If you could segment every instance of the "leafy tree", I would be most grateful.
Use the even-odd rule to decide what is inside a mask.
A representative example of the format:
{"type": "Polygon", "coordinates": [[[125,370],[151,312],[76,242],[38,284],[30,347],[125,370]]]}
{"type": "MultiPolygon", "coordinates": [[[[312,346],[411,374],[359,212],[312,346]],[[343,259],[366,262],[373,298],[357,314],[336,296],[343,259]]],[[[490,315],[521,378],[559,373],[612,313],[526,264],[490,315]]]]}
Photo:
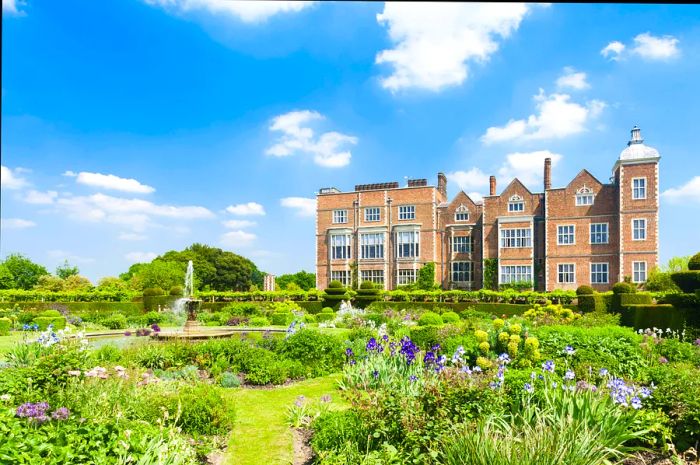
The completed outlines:
{"type": "Polygon", "coordinates": [[[0,289],[11,289],[15,288],[15,280],[13,275],[9,269],[4,263],[0,263],[0,289]]]}
{"type": "Polygon", "coordinates": [[[169,289],[173,286],[183,284],[185,276],[185,266],[181,263],[156,259],[150,263],[138,268],[138,271],[132,276],[131,280],[137,279],[141,289],[148,288],[154,288],[169,289]]]}
{"type": "Polygon", "coordinates": [[[40,276],[47,275],[49,274],[45,267],[35,263],[21,254],[12,254],[7,256],[3,264],[11,274],[13,276],[15,285],[18,288],[28,290],[33,288],[38,282],[40,276]]]}
{"type": "Polygon", "coordinates": [[[68,276],[65,280],[65,286],[67,291],[87,291],[92,290],[93,286],[90,280],[83,276],[75,274],[68,276]]]}
{"type": "Polygon", "coordinates": [[[36,289],[44,291],[59,292],[66,290],[66,285],[65,280],[55,275],[47,274],[39,277],[38,282],[35,287],[36,289]]]}
{"type": "Polygon", "coordinates": [[[677,257],[673,257],[669,259],[665,267],[663,267],[661,271],[666,272],[673,272],[688,271],[688,267],[689,261],[691,257],[689,256],[679,256],[677,257]]]}
{"type": "Polygon", "coordinates": [[[65,279],[71,276],[79,274],[79,268],[76,266],[71,266],[65,259],[63,265],[56,267],[56,275],[61,278],[65,279]]]}
{"type": "Polygon", "coordinates": [[[127,282],[117,277],[111,277],[107,276],[109,277],[104,277],[99,280],[97,288],[98,290],[107,291],[127,290],[127,282]]]}
{"type": "Polygon", "coordinates": [[[310,289],[315,288],[315,281],[316,277],[314,273],[310,273],[303,270],[293,274],[284,274],[277,277],[275,279],[276,284],[285,289],[289,290],[289,284],[293,283],[301,289],[307,291],[310,289]]]}
{"type": "Polygon", "coordinates": [[[416,283],[416,288],[423,290],[432,290],[436,288],[435,277],[435,263],[429,262],[422,266],[419,272],[418,277],[416,283]]]}

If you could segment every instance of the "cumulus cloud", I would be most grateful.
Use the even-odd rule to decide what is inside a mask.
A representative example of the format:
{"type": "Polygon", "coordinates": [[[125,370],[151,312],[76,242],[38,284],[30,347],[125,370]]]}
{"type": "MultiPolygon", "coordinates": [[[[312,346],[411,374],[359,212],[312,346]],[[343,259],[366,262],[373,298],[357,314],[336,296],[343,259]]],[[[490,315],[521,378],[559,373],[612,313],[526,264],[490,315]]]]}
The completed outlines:
{"type": "Polygon", "coordinates": [[[7,14],[14,15],[22,15],[25,13],[20,9],[27,3],[23,0],[2,0],[2,11],[7,14]]]}
{"type": "Polygon", "coordinates": [[[132,241],[139,241],[146,240],[147,236],[142,234],[125,232],[123,232],[119,234],[118,238],[119,240],[132,241]]]}
{"type": "Polygon", "coordinates": [[[626,47],[624,44],[618,41],[612,41],[605,47],[601,50],[601,54],[605,57],[610,59],[614,61],[618,61],[621,55],[624,51],[626,47]]]}
{"type": "Polygon", "coordinates": [[[112,190],[116,190],[125,192],[147,194],[156,191],[153,187],[141,183],[135,179],[131,178],[123,178],[116,175],[86,172],[75,173],[71,171],[66,171],[63,176],[75,177],[77,183],[94,187],[112,190]]]}
{"type": "Polygon", "coordinates": [[[36,226],[36,223],[32,221],[18,218],[2,218],[0,221],[0,229],[24,229],[36,226]]]}
{"type": "Polygon", "coordinates": [[[296,210],[298,216],[307,217],[311,217],[315,216],[316,212],[316,199],[312,198],[294,197],[287,197],[281,199],[280,203],[283,207],[290,208],[296,210]]]}
{"type": "Polygon", "coordinates": [[[606,47],[601,50],[601,54],[605,57],[615,61],[619,61],[629,53],[650,61],[663,61],[675,58],[680,55],[680,49],[678,48],[679,40],[673,36],[669,35],[661,36],[654,36],[649,32],[645,32],[634,37],[632,45],[628,46],[619,41],[610,42],[606,47]]]}
{"type": "Polygon", "coordinates": [[[211,218],[215,215],[205,207],[197,206],[175,206],[155,203],[141,199],[131,199],[111,196],[99,193],[88,196],[74,196],[60,197],[56,202],[56,207],[73,219],[94,222],[106,222],[130,227],[135,230],[142,230],[151,224],[153,217],[167,218],[181,220],[190,220],[211,218]]]}
{"type": "Polygon", "coordinates": [[[250,227],[256,226],[257,222],[246,220],[227,220],[222,223],[226,228],[233,229],[242,229],[250,227]]]}
{"type": "Polygon", "coordinates": [[[590,88],[589,84],[586,80],[587,76],[585,72],[577,72],[574,68],[570,67],[564,67],[564,74],[557,79],[556,84],[558,88],[563,89],[568,88],[576,90],[582,90],[590,88]]]}
{"type": "Polygon", "coordinates": [[[225,246],[232,248],[243,247],[249,246],[255,240],[257,236],[255,234],[240,230],[235,230],[224,233],[220,238],[220,243],[225,246]]]}
{"type": "Polygon", "coordinates": [[[226,211],[235,215],[246,216],[263,216],[266,214],[264,209],[262,205],[255,202],[249,202],[243,204],[231,205],[226,208],[226,211]]]}
{"type": "Polygon", "coordinates": [[[450,183],[455,183],[463,191],[468,193],[472,200],[480,200],[482,196],[478,194],[478,190],[488,187],[490,177],[478,168],[475,167],[467,171],[455,171],[450,173],[446,173],[446,177],[450,183]],[[474,197],[475,194],[477,198],[474,197]]]}
{"type": "Polygon", "coordinates": [[[392,92],[409,88],[415,88],[436,91],[463,83],[468,76],[470,62],[484,62],[498,50],[500,42],[509,37],[519,26],[529,7],[523,3],[412,3],[386,2],[382,13],[377,15],[378,23],[387,27],[393,48],[381,51],[376,57],[376,64],[389,64],[392,68],[392,73],[381,80],[382,86],[392,92]]]}
{"type": "Polygon", "coordinates": [[[133,263],[138,263],[149,262],[156,258],[158,254],[151,252],[145,252],[136,251],[127,253],[124,257],[127,261],[133,263]]]}
{"type": "Polygon", "coordinates": [[[665,60],[676,57],[681,53],[677,47],[679,40],[672,36],[655,37],[648,32],[637,35],[634,39],[635,47],[630,51],[646,59],[653,60],[665,60]]]}
{"type": "Polygon", "coordinates": [[[17,168],[13,170],[3,165],[0,165],[0,187],[15,190],[23,188],[29,185],[27,181],[19,175],[22,171],[21,169],[17,168]]]}
{"type": "Polygon", "coordinates": [[[683,203],[681,204],[695,203],[700,205],[700,176],[695,176],[682,186],[668,189],[661,194],[662,198],[672,203],[683,203]]]}
{"type": "Polygon", "coordinates": [[[530,152],[517,152],[508,154],[504,162],[498,170],[498,175],[506,181],[506,184],[516,177],[527,186],[539,191],[543,181],[544,159],[551,158],[552,162],[552,168],[556,166],[562,158],[562,155],[545,150],[530,152]]]}
{"type": "Polygon", "coordinates": [[[146,4],[162,7],[169,11],[184,13],[192,11],[204,11],[213,15],[228,15],[236,18],[245,23],[260,23],[278,14],[298,12],[312,5],[313,1],[243,1],[221,0],[145,0],[146,4]]]}
{"type": "Polygon", "coordinates": [[[54,191],[41,192],[34,190],[30,190],[23,198],[24,202],[32,204],[45,205],[49,205],[54,203],[58,196],[58,192],[54,191]]]}
{"type": "Polygon", "coordinates": [[[598,117],[606,106],[605,102],[598,100],[591,100],[583,104],[573,102],[570,95],[561,93],[554,93],[547,96],[541,88],[539,94],[534,97],[537,112],[526,119],[510,120],[503,127],[490,127],[481,138],[482,142],[486,144],[508,141],[520,141],[558,139],[583,132],[587,130],[587,123],[598,117]]]}
{"type": "Polygon", "coordinates": [[[279,133],[280,137],[277,142],[266,150],[267,155],[278,157],[292,156],[297,153],[312,155],[315,163],[321,166],[334,168],[346,166],[350,163],[351,153],[346,147],[357,143],[357,138],[334,131],[326,132],[316,137],[314,131],[310,126],[313,121],[324,120],[324,116],[315,111],[308,110],[294,111],[274,117],[269,128],[271,132],[279,133]]]}

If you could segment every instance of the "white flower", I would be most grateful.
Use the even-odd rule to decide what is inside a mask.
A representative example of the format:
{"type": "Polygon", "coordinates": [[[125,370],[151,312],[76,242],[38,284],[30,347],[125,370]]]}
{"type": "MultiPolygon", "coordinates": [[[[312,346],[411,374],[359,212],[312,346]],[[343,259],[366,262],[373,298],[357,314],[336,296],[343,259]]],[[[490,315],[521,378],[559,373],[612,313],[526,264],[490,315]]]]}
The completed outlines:
{"type": "Polygon", "coordinates": [[[4,395],[0,395],[0,401],[6,402],[10,400],[12,396],[9,394],[2,394],[4,395]]]}

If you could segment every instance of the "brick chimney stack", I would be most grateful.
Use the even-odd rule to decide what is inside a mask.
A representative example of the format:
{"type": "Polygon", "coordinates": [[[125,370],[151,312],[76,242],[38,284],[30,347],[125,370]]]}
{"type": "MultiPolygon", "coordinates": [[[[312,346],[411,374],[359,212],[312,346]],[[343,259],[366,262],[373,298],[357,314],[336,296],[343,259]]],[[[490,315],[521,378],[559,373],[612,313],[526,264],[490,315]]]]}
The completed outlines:
{"type": "Polygon", "coordinates": [[[447,197],[447,179],[445,174],[441,172],[439,172],[437,176],[438,180],[437,189],[446,199],[447,197]]]}
{"type": "Polygon", "coordinates": [[[545,158],[544,163],[544,189],[547,190],[551,189],[551,158],[545,158]]]}
{"type": "Polygon", "coordinates": [[[489,178],[490,192],[489,196],[495,196],[496,194],[496,180],[495,176],[490,176],[489,178]]]}

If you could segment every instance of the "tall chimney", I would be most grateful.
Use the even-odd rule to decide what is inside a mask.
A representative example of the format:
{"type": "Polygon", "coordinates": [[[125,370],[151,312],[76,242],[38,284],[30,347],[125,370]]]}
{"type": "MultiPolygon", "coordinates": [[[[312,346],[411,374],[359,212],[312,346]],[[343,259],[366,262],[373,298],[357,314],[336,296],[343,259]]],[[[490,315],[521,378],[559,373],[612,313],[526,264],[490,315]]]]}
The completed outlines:
{"type": "Polygon", "coordinates": [[[447,179],[445,174],[441,172],[439,172],[437,176],[438,180],[437,189],[446,199],[447,197],[447,179]]]}
{"type": "Polygon", "coordinates": [[[496,179],[493,175],[489,177],[490,193],[489,195],[491,196],[495,196],[496,194],[496,179]]]}
{"type": "Polygon", "coordinates": [[[545,158],[544,163],[544,189],[547,190],[551,189],[551,158],[545,158]]]}

